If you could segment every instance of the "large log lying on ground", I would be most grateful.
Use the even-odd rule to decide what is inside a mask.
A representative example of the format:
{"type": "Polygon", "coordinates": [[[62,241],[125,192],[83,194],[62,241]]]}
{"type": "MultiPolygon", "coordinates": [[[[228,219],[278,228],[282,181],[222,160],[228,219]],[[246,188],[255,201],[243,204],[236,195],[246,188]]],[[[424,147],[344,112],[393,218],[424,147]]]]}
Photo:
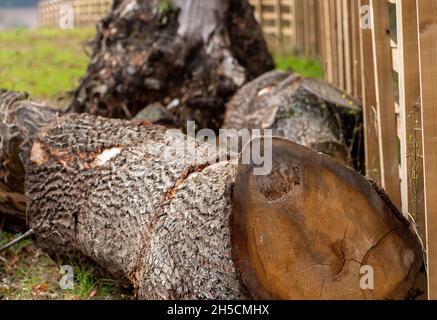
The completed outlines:
{"type": "Polygon", "coordinates": [[[0,113],[1,117],[0,132],[1,139],[0,150],[0,207],[1,217],[8,228],[13,231],[23,231],[26,227],[26,203],[24,183],[25,170],[23,165],[29,158],[30,149],[32,145],[31,137],[46,123],[59,113],[51,108],[43,108],[39,104],[27,100],[27,94],[21,93],[10,93],[0,90],[0,113]]]}
{"type": "Polygon", "coordinates": [[[176,126],[183,127],[187,120],[195,120],[199,127],[215,129],[220,128],[225,103],[241,85],[274,67],[260,28],[253,17],[253,10],[247,0],[153,0],[143,1],[128,0],[115,2],[110,14],[99,23],[91,62],[70,107],[70,111],[119,118],[130,118],[148,105],[154,103],[159,103],[165,106],[176,126]]]}
{"type": "Polygon", "coordinates": [[[361,161],[363,145],[362,140],[362,111],[360,105],[354,99],[325,82],[313,79],[306,79],[294,74],[278,71],[272,71],[261,76],[242,87],[227,104],[224,122],[224,128],[232,128],[237,129],[250,128],[272,129],[275,135],[288,138],[295,142],[312,148],[329,155],[346,164],[354,167],[358,170],[363,170],[361,161]]]}
{"type": "MultiPolygon", "coordinates": [[[[244,298],[317,299],[378,299],[403,298],[412,286],[422,262],[421,246],[407,223],[381,191],[375,188],[360,175],[330,158],[281,138],[274,138],[272,142],[272,172],[264,176],[255,176],[253,163],[241,164],[230,154],[229,160],[217,161],[222,153],[214,144],[188,138],[178,131],[169,131],[160,126],[75,114],[62,115],[26,101],[14,94],[4,93],[0,96],[2,102],[0,128],[2,140],[2,174],[7,173],[9,160],[19,158],[24,171],[29,223],[40,246],[58,254],[79,251],[92,258],[114,274],[126,277],[134,286],[139,298],[151,299],[202,298],[227,299],[244,298]],[[375,271],[375,286],[372,291],[360,287],[360,267],[367,264],[375,271]],[[187,144],[197,151],[195,160],[180,158],[178,151],[185,150],[187,144]]],[[[268,137],[253,140],[246,148],[252,147],[259,140],[268,145],[268,137]]],[[[17,179],[20,174],[11,173],[17,179]]]]}

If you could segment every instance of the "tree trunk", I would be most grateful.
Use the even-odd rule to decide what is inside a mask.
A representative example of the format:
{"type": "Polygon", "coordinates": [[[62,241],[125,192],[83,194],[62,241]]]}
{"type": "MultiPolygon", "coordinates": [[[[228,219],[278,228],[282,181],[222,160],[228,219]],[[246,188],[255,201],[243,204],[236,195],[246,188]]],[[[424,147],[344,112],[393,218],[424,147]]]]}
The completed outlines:
{"type": "Polygon", "coordinates": [[[165,107],[175,125],[183,128],[187,120],[195,120],[199,127],[217,129],[221,126],[225,103],[241,85],[274,67],[260,28],[253,17],[253,10],[247,0],[163,0],[143,1],[128,0],[115,3],[110,13],[98,26],[98,33],[94,43],[94,50],[88,70],[75,94],[70,111],[116,118],[131,118],[148,105],[159,103],[165,107]]]}
{"type": "Polygon", "coordinates": [[[2,109],[1,130],[3,146],[13,137],[22,148],[2,148],[2,172],[7,171],[6,160],[15,158],[18,151],[25,171],[25,188],[28,206],[27,214],[39,245],[57,254],[79,251],[89,256],[114,274],[126,277],[134,285],[139,298],[150,299],[204,298],[219,299],[253,298],[310,299],[328,298],[371,299],[403,298],[412,286],[422,261],[421,247],[404,219],[384,195],[358,174],[327,157],[280,138],[273,138],[273,170],[268,176],[253,176],[254,164],[242,165],[232,154],[227,161],[214,144],[188,138],[178,131],[170,131],[146,122],[132,122],[74,114],[61,115],[26,101],[15,100],[2,109]],[[370,291],[360,288],[360,266],[368,264],[375,269],[375,289],[370,291]],[[179,157],[189,145],[196,153],[195,159],[179,157]],[[39,129],[30,134],[29,127],[39,129]]]}
{"type": "Polygon", "coordinates": [[[258,299],[326,299],[330,300],[371,299],[403,299],[412,287],[422,264],[422,250],[417,238],[408,227],[408,223],[387,197],[384,192],[355,172],[326,156],[284,139],[275,139],[273,146],[273,172],[268,176],[254,176],[254,165],[240,165],[237,174],[233,199],[233,243],[237,264],[249,291],[258,299]]]}
{"type": "Polygon", "coordinates": [[[42,107],[36,103],[27,100],[28,98],[27,94],[10,92],[0,90],[0,134],[1,138],[0,151],[0,214],[8,229],[14,231],[23,231],[26,227],[27,223],[26,214],[26,203],[24,183],[25,170],[23,164],[29,158],[30,150],[33,142],[32,137],[40,128],[43,125],[59,113],[52,109],[42,107]]]}
{"type": "Polygon", "coordinates": [[[331,156],[344,164],[351,166],[361,172],[363,168],[362,117],[362,111],[359,103],[349,96],[325,82],[313,79],[307,79],[285,72],[273,71],[263,75],[242,87],[227,104],[224,123],[224,127],[237,129],[250,128],[272,129],[274,135],[287,138],[297,143],[304,145],[331,156]]]}

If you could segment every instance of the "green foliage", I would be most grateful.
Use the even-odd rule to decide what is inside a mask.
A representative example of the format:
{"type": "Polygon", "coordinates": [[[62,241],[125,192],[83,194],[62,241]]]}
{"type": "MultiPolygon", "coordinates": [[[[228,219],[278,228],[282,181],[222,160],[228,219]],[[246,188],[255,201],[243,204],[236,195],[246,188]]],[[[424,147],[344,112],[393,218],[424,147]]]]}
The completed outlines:
{"type": "Polygon", "coordinates": [[[169,17],[170,13],[174,10],[174,8],[172,0],[159,0],[158,5],[158,21],[160,26],[165,26],[168,22],[169,17]]]}
{"type": "Polygon", "coordinates": [[[305,77],[314,78],[323,78],[323,69],[321,63],[317,59],[303,58],[278,54],[274,54],[274,59],[278,70],[292,71],[301,75],[305,77]]]}
{"type": "Polygon", "coordinates": [[[94,29],[54,30],[29,30],[19,29],[17,30],[0,31],[0,83],[0,87],[9,90],[24,91],[28,92],[34,97],[52,100],[64,96],[66,92],[73,90],[77,85],[80,78],[85,72],[89,59],[84,50],[85,43],[94,36],[94,29]]]}

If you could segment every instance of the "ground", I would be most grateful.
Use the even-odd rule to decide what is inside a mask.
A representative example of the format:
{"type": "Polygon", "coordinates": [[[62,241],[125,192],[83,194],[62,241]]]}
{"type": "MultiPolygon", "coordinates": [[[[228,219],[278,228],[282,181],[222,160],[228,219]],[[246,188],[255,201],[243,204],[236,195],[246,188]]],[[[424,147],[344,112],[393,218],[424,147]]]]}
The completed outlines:
{"type": "MultiPolygon", "coordinates": [[[[0,88],[9,90],[24,91],[28,92],[35,100],[62,107],[67,103],[69,96],[84,73],[89,60],[86,49],[86,43],[94,36],[94,29],[58,30],[17,30],[0,32],[0,88]]],[[[94,263],[82,257],[70,257],[61,259],[48,256],[33,244],[32,240],[23,240],[14,246],[0,253],[0,299],[133,299],[129,286],[112,278],[94,263]],[[61,278],[60,267],[63,265],[69,265],[73,268],[75,279],[75,289],[62,290],[59,283],[61,278]]],[[[322,77],[322,68],[318,61],[287,56],[280,54],[274,54],[278,69],[292,70],[307,77],[322,77]]],[[[4,232],[0,229],[0,247],[18,236],[4,232]]]]}
{"type": "MultiPolygon", "coordinates": [[[[62,259],[50,257],[37,247],[34,244],[31,240],[23,240],[6,251],[1,253],[1,257],[6,261],[0,261],[0,300],[5,299],[9,300],[24,299],[132,299],[131,290],[128,285],[120,281],[115,280],[102,269],[92,262],[82,257],[76,256],[62,259]],[[68,265],[72,267],[75,279],[73,289],[62,289],[60,285],[60,281],[63,276],[60,271],[61,265],[68,265]]],[[[0,247],[12,240],[16,236],[4,232],[0,234],[0,247]]]]}

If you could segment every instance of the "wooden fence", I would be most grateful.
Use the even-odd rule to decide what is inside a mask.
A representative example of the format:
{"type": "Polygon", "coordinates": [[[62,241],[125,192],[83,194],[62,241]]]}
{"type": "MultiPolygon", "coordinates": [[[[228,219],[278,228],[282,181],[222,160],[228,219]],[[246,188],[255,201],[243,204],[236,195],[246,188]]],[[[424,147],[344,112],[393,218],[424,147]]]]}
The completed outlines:
{"type": "Polygon", "coordinates": [[[428,297],[437,300],[437,19],[437,0],[251,0],[257,11],[256,17],[262,23],[265,34],[282,45],[294,49],[296,53],[319,57],[324,66],[326,80],[361,100],[363,104],[365,123],[366,173],[383,187],[397,206],[413,221],[426,249],[426,256],[428,276],[428,297]]]}
{"type": "Polygon", "coordinates": [[[102,17],[108,13],[112,3],[112,0],[41,0],[38,4],[38,26],[46,28],[57,28],[61,27],[61,16],[69,13],[67,12],[62,13],[62,8],[71,8],[72,17],[73,17],[72,27],[92,26],[96,24],[102,17]]]}
{"type": "Polygon", "coordinates": [[[249,0],[255,9],[255,17],[262,26],[265,35],[271,46],[282,51],[291,52],[295,54],[310,56],[314,57],[319,56],[321,39],[317,32],[320,28],[319,23],[319,17],[314,13],[318,12],[319,0],[249,0]]]}
{"type": "Polygon", "coordinates": [[[325,77],[330,82],[359,99],[363,102],[365,122],[366,174],[379,183],[387,192],[395,204],[413,221],[426,249],[426,254],[428,277],[428,297],[437,300],[437,35],[437,0],[319,0],[314,15],[321,18],[318,31],[321,35],[320,57],[325,67],[325,77]]]}

